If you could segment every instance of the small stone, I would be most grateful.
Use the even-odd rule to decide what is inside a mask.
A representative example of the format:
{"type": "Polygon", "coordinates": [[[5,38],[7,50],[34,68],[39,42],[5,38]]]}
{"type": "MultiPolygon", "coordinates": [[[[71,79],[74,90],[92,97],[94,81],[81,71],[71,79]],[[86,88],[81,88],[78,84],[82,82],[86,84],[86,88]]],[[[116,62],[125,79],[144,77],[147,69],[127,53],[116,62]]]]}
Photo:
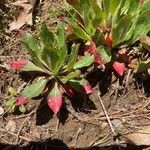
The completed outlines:
{"type": "Polygon", "coordinates": [[[1,106],[0,108],[0,115],[3,115],[4,114],[4,110],[1,106]]]}

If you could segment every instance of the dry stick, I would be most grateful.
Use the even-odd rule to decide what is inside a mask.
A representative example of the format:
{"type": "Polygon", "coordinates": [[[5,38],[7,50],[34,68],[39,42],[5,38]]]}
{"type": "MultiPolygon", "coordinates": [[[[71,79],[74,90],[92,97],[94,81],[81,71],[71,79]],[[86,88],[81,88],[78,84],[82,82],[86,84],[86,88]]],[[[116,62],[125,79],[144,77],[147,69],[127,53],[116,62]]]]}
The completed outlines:
{"type": "Polygon", "coordinates": [[[120,101],[126,98],[133,90],[134,89],[131,90],[127,92],[129,93],[127,93],[118,99],[118,101],[120,101]]]}
{"type": "Polygon", "coordinates": [[[92,118],[86,119],[83,120],[82,117],[78,116],[74,111],[68,108],[67,109],[72,115],[74,117],[80,121],[80,122],[93,125],[99,126],[99,125],[88,121],[92,120],[90,119],[92,118]]]}
{"type": "Polygon", "coordinates": [[[60,112],[59,112],[55,115],[56,119],[56,130],[55,128],[56,134],[58,132],[60,121],[59,122],[60,112]]]}
{"type": "Polygon", "coordinates": [[[112,132],[114,136],[118,135],[116,134],[112,124],[106,110],[101,98],[97,93],[97,95],[98,97],[103,110],[105,114],[106,118],[108,122],[112,132]]]}
{"type": "Polygon", "coordinates": [[[128,71],[125,83],[125,87],[128,89],[129,77],[131,73],[132,70],[130,68],[129,71],[128,71]]]}
{"type": "Polygon", "coordinates": [[[103,110],[105,114],[105,115],[110,127],[113,134],[115,137],[117,135],[114,129],[109,117],[106,110],[101,98],[98,93],[97,95],[98,97],[103,110]]]}
{"type": "Polygon", "coordinates": [[[71,147],[75,147],[76,146],[77,147],[78,140],[80,133],[82,129],[80,128],[79,128],[75,137],[75,141],[73,145],[71,145],[71,147]]]}
{"type": "Polygon", "coordinates": [[[89,147],[94,146],[95,146],[99,145],[108,141],[109,139],[110,134],[107,135],[102,138],[103,139],[97,140],[94,142],[92,141],[89,145],[89,147]]]}
{"type": "MultiPolygon", "coordinates": [[[[16,136],[18,135],[14,133],[1,128],[0,127],[0,132],[4,132],[14,136],[16,136]]],[[[19,135],[19,138],[25,140],[29,142],[33,140],[26,137],[22,136],[19,135]]]]}
{"type": "Polygon", "coordinates": [[[118,93],[119,82],[119,78],[118,77],[117,82],[116,93],[115,98],[115,102],[114,103],[118,102],[117,101],[118,93]]]}
{"type": "Polygon", "coordinates": [[[20,127],[16,136],[17,136],[16,141],[17,146],[19,141],[19,136],[22,129],[25,123],[29,120],[31,116],[35,111],[32,111],[32,112],[28,114],[28,115],[24,120],[20,127]]]}
{"type": "MultiPolygon", "coordinates": [[[[98,93],[97,95],[98,97],[103,110],[105,114],[107,120],[112,132],[112,134],[115,138],[117,135],[117,134],[114,129],[109,117],[106,110],[101,98],[98,93]]],[[[119,143],[118,139],[114,140],[117,142],[118,145],[119,143]]],[[[119,149],[120,150],[122,148],[118,147],[119,149]]]]}

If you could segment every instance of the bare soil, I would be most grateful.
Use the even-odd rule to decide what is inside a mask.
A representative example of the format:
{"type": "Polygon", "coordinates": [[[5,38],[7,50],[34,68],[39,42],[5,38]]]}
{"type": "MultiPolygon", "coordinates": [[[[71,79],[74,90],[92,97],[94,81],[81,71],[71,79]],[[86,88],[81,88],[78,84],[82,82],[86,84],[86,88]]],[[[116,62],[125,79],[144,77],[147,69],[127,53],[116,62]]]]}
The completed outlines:
{"type": "MultiPolygon", "coordinates": [[[[58,150],[60,149],[64,150],[77,148],[80,149],[94,149],[92,150],[101,149],[109,150],[122,149],[143,149],[143,147],[134,147],[125,137],[125,135],[139,129],[143,126],[150,125],[150,78],[140,75],[134,75],[132,70],[127,70],[125,75],[122,79],[118,79],[115,75],[111,73],[113,71],[103,72],[98,70],[90,74],[87,78],[96,91],[89,98],[82,94],[75,94],[77,95],[70,100],[66,95],[64,98],[64,104],[58,117],[59,119],[55,116],[49,108],[44,98],[40,97],[37,99],[30,102],[28,107],[28,111],[24,114],[10,113],[8,107],[4,106],[4,101],[9,98],[8,87],[22,88],[33,78],[32,74],[28,74],[21,73],[7,69],[5,66],[9,61],[20,58],[29,58],[28,54],[22,50],[19,41],[19,36],[15,33],[17,32],[7,33],[3,29],[0,35],[0,106],[4,108],[5,112],[4,115],[0,116],[0,149],[25,149],[30,150],[34,149],[41,150],[54,149],[58,150]],[[102,101],[113,126],[115,133],[112,130],[102,107],[100,99],[98,96],[100,92],[102,101]]],[[[40,17],[40,21],[34,24],[33,28],[27,27],[25,28],[36,37],[37,35],[42,21],[45,21],[49,24],[50,28],[54,28],[57,22],[57,17],[62,13],[64,13],[61,7],[61,1],[46,0],[36,7],[35,15],[40,17]]],[[[12,2],[8,2],[8,8],[4,11],[7,13],[12,11],[10,3],[12,2]]],[[[11,19],[11,14],[7,17],[11,19]]],[[[7,21],[6,26],[8,25],[9,21],[7,21]]]]}

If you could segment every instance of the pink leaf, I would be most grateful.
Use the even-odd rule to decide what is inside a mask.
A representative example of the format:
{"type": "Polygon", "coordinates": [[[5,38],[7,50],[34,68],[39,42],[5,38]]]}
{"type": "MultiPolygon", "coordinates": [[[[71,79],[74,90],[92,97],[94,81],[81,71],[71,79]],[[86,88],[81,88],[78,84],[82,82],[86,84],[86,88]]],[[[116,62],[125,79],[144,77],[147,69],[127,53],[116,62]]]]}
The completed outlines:
{"type": "Polygon", "coordinates": [[[83,84],[83,90],[84,90],[86,94],[92,94],[94,90],[93,89],[88,81],[85,80],[83,84]]]}
{"type": "Polygon", "coordinates": [[[12,61],[10,62],[10,66],[12,69],[19,70],[23,68],[27,63],[27,60],[25,60],[21,59],[23,60],[12,61]]]}
{"type": "Polygon", "coordinates": [[[95,43],[91,41],[90,44],[89,49],[86,51],[91,54],[92,54],[96,51],[96,47],[95,43]]]}
{"type": "Polygon", "coordinates": [[[63,88],[66,93],[71,97],[74,95],[74,91],[72,87],[68,84],[65,84],[61,86],[63,87],[63,88]]]}
{"type": "Polygon", "coordinates": [[[49,106],[55,114],[58,113],[62,105],[62,94],[58,87],[58,85],[56,82],[53,88],[48,95],[47,100],[47,102],[49,106]]]}
{"type": "Polygon", "coordinates": [[[17,98],[16,101],[16,106],[24,105],[28,103],[28,99],[26,97],[22,96],[21,96],[17,98]]]}
{"type": "Polygon", "coordinates": [[[119,76],[123,76],[123,75],[125,71],[125,65],[126,64],[122,63],[115,61],[112,66],[113,66],[113,68],[119,76]]]}

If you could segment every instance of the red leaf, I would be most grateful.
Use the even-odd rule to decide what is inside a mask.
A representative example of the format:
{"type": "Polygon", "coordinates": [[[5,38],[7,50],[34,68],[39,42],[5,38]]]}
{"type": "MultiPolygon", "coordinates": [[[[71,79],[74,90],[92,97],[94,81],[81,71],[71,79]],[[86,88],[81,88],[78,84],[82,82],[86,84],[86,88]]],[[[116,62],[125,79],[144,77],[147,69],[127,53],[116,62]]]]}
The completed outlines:
{"type": "Polygon", "coordinates": [[[85,80],[85,82],[83,84],[83,89],[86,94],[92,94],[94,91],[89,82],[85,80]]]}
{"type": "Polygon", "coordinates": [[[12,69],[19,70],[21,69],[27,64],[27,60],[18,60],[16,61],[12,61],[10,62],[10,66],[12,69]]]}
{"type": "Polygon", "coordinates": [[[94,62],[101,65],[105,63],[102,59],[98,51],[95,51],[94,54],[94,62]]]}
{"type": "Polygon", "coordinates": [[[110,35],[106,34],[105,37],[104,41],[105,45],[109,46],[107,47],[112,47],[112,39],[110,35]]]}
{"type": "Polygon", "coordinates": [[[62,95],[54,97],[49,96],[47,97],[47,101],[49,106],[55,114],[58,113],[62,105],[62,95]]]}
{"type": "Polygon", "coordinates": [[[94,42],[92,40],[90,43],[89,49],[87,51],[88,53],[93,54],[96,50],[96,46],[94,42]]]}
{"type": "Polygon", "coordinates": [[[74,91],[72,87],[68,84],[65,84],[61,86],[63,87],[63,88],[67,94],[71,97],[74,95],[74,91]]]}
{"type": "Polygon", "coordinates": [[[16,101],[16,106],[24,105],[28,103],[28,99],[26,97],[22,96],[21,96],[17,98],[16,101]]]}
{"type": "Polygon", "coordinates": [[[49,106],[55,114],[58,113],[62,105],[62,94],[58,87],[58,85],[56,82],[53,88],[50,92],[47,98],[47,102],[49,106]]]}
{"type": "Polygon", "coordinates": [[[126,64],[122,63],[115,61],[112,66],[113,66],[113,68],[119,76],[123,76],[123,75],[125,71],[125,65],[126,64]]]}

